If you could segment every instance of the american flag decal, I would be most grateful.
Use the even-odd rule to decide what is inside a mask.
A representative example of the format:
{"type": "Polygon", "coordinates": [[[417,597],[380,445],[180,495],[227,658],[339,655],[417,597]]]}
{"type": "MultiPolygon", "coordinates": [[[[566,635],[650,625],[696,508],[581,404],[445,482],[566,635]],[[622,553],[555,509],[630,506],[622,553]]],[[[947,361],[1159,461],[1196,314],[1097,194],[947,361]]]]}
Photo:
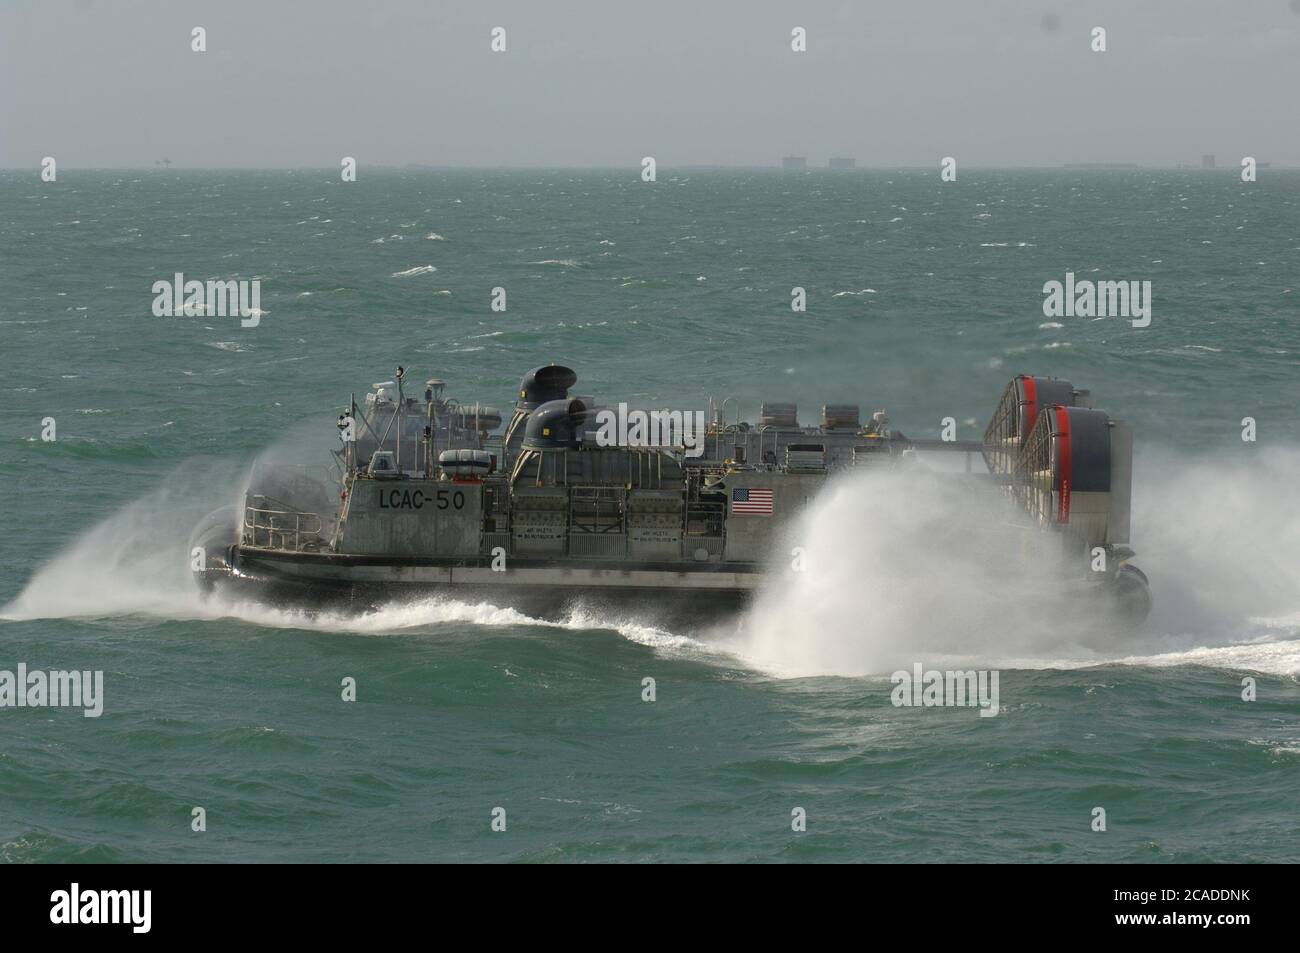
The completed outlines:
{"type": "Polygon", "coordinates": [[[773,514],[773,493],[772,489],[747,488],[737,488],[732,490],[732,515],[756,515],[769,516],[773,514]]]}

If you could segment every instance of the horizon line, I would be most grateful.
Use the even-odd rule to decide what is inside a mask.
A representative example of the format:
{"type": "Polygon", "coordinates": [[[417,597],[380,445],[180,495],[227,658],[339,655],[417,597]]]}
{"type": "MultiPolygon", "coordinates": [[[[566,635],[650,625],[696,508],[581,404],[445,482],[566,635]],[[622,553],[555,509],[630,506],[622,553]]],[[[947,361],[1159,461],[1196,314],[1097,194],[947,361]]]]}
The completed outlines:
{"type": "MultiPolygon", "coordinates": [[[[1164,164],[1117,162],[1075,162],[1050,165],[963,165],[962,170],[1037,171],[1129,171],[1142,170],[1216,172],[1239,171],[1235,163],[1206,168],[1196,163],[1164,164]]],[[[412,162],[399,164],[379,163],[358,164],[358,168],[392,171],[492,171],[537,172],[588,171],[640,173],[640,165],[547,165],[525,166],[497,165],[448,165],[412,162]]],[[[783,168],[781,164],[765,165],[700,163],[657,167],[657,171],[720,171],[833,172],[839,174],[859,172],[921,171],[934,172],[938,165],[856,165],[852,167],[832,167],[828,165],[809,165],[799,168],[783,168]]],[[[300,172],[339,172],[338,166],[209,166],[172,163],[168,165],[60,165],[60,170],[71,169],[82,171],[141,171],[300,172]]],[[[0,166],[0,172],[40,172],[40,162],[34,165],[0,166]]],[[[1300,169],[1300,165],[1280,165],[1264,162],[1257,165],[1272,171],[1300,169]]]]}

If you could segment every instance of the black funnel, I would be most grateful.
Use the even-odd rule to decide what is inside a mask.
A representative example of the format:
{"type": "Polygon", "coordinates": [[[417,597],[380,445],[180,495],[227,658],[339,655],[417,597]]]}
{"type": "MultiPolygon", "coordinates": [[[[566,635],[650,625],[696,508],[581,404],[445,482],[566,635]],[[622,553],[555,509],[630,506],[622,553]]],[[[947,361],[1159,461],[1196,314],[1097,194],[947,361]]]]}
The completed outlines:
{"type": "Polygon", "coordinates": [[[519,396],[516,405],[517,409],[532,410],[549,401],[562,400],[567,397],[568,390],[578,380],[576,372],[565,366],[552,364],[534,369],[524,376],[520,383],[519,396]]]}
{"type": "Polygon", "coordinates": [[[579,447],[588,411],[586,405],[580,400],[559,399],[548,402],[535,408],[527,420],[522,446],[526,450],[571,450],[579,447]]]}

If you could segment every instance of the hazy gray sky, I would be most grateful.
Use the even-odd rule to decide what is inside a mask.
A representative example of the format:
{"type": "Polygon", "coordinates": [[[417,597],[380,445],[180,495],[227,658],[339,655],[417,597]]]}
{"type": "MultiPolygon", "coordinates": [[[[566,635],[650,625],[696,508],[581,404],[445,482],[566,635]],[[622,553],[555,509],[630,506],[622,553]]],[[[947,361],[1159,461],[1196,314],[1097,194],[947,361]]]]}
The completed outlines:
{"type": "Polygon", "coordinates": [[[1247,154],[1278,165],[1300,164],[1300,0],[861,0],[715,0],[474,2],[463,0],[0,0],[0,166],[34,168],[49,154],[64,167],[148,166],[165,156],[178,167],[335,167],[346,154],[364,165],[636,166],[648,154],[665,167],[693,164],[771,165],[792,152],[822,166],[830,155],[848,155],[869,166],[934,166],[948,154],[964,165],[1057,165],[1075,160],[1175,165],[1215,152],[1222,166],[1247,154]],[[191,52],[191,28],[206,28],[208,52],[191,52]],[[507,52],[490,52],[490,30],[506,28],[507,52]],[[1107,53],[1090,51],[1094,26],[1107,29],[1107,53]],[[806,28],[808,52],[791,51],[793,27],[806,28]]]}

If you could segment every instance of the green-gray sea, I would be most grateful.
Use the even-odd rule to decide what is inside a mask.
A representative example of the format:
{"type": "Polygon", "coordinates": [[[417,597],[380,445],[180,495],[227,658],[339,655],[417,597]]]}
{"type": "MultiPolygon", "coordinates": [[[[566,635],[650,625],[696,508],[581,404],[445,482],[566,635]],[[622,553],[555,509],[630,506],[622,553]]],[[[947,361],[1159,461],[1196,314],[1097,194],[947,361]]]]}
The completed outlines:
{"type": "Polygon", "coordinates": [[[104,712],[0,706],[0,858],[10,861],[1295,861],[1300,842],[1300,173],[1271,169],[1245,184],[1231,171],[964,171],[956,184],[929,170],[818,172],[662,170],[654,184],[629,171],[363,170],[354,184],[332,171],[87,171],[61,167],[55,184],[28,170],[0,173],[0,458],[0,668],[103,670],[104,712]],[[1067,377],[1137,431],[1133,545],[1156,604],[1146,630],[1079,641],[1050,617],[964,624],[951,604],[937,632],[929,609],[963,597],[973,581],[957,571],[891,573],[892,547],[909,527],[890,498],[849,504],[819,522],[835,552],[838,584],[766,594],[759,612],[699,630],[586,612],[549,624],[504,607],[429,597],[353,618],[199,600],[185,568],[189,530],[206,511],[234,500],[252,459],[283,441],[330,441],[346,400],[404,365],[413,378],[443,377],[456,397],[508,407],[524,371],[552,360],[576,369],[581,393],[689,409],[728,397],[751,420],[764,399],[796,400],[806,421],[826,402],[887,409],[898,430],[930,438],[953,416],[962,439],[977,439],[1006,382],[1020,372],[1067,377]],[[893,707],[888,677],[895,664],[953,659],[1001,672],[1001,713],[893,707]],[[1043,284],[1070,273],[1092,279],[1152,281],[1152,323],[1043,315],[1043,284]],[[153,316],[151,284],[179,273],[194,279],[261,279],[262,319],[153,316]],[[807,312],[791,311],[793,287],[807,290],[807,312]],[[343,678],[356,679],[357,701],[340,700],[343,678]],[[494,287],[507,289],[507,310],[490,309],[494,287]],[[193,808],[205,808],[206,831],[191,830],[193,808]]]}

